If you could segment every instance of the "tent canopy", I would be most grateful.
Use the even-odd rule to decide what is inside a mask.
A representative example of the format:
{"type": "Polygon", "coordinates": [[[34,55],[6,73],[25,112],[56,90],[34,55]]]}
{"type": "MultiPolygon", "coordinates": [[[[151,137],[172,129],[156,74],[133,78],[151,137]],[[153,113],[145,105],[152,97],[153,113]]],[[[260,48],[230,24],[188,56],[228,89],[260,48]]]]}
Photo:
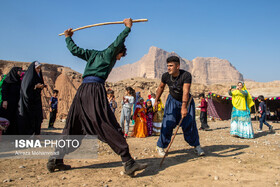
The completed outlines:
{"type": "MultiPolygon", "coordinates": [[[[208,95],[208,112],[209,116],[223,120],[228,120],[231,118],[232,104],[232,98],[227,96],[223,96],[218,94],[212,93],[210,92],[208,95]]],[[[265,98],[266,105],[270,112],[274,112],[275,115],[277,112],[280,113],[280,98],[279,96],[277,97],[269,97],[265,98]]],[[[258,110],[259,102],[257,98],[258,97],[253,97],[255,104],[256,105],[251,108],[251,113],[255,113],[256,110],[258,110]]]]}

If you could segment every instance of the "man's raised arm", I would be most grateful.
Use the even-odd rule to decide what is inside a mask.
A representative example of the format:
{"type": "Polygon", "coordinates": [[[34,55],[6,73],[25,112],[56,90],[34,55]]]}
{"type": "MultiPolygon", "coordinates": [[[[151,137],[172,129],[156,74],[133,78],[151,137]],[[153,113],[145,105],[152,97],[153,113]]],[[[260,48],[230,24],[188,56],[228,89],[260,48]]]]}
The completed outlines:
{"type": "Polygon", "coordinates": [[[66,38],[65,40],[67,44],[67,47],[69,50],[73,55],[78,57],[84,60],[88,61],[88,59],[89,59],[91,55],[94,50],[90,50],[86,49],[86,50],[77,46],[74,42],[71,37],[72,37],[73,34],[72,29],[73,28],[71,28],[66,30],[65,29],[64,34],[66,38]]]}
{"type": "Polygon", "coordinates": [[[114,42],[108,47],[109,52],[112,52],[119,51],[120,48],[124,45],[125,39],[129,34],[131,30],[132,25],[133,23],[132,24],[132,19],[130,18],[128,18],[123,20],[124,24],[126,27],[118,36],[114,42]]]}

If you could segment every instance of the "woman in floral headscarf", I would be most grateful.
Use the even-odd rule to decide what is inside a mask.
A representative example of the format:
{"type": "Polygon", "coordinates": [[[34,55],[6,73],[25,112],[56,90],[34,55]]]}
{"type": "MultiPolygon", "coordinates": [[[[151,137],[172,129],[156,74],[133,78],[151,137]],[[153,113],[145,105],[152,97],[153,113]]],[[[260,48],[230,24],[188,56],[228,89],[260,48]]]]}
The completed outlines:
{"type": "Polygon", "coordinates": [[[250,115],[250,108],[255,105],[250,94],[247,90],[245,85],[242,81],[237,84],[237,89],[233,91],[232,92],[232,88],[229,89],[229,93],[232,97],[232,104],[233,106],[231,118],[231,129],[230,134],[236,136],[238,136],[242,138],[254,138],[254,134],[250,115]]]}

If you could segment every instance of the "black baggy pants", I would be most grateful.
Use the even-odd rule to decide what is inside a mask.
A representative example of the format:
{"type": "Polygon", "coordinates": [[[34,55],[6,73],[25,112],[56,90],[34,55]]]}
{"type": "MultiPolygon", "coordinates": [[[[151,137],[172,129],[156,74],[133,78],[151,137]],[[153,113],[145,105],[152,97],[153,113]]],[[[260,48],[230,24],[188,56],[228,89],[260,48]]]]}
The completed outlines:
{"type": "MultiPolygon", "coordinates": [[[[113,150],[117,154],[121,156],[123,163],[131,159],[131,156],[129,152],[129,147],[123,134],[122,129],[117,121],[115,116],[110,107],[107,98],[107,94],[104,85],[101,83],[83,83],[78,89],[71,106],[68,115],[65,126],[63,131],[63,135],[97,135],[98,139],[108,144],[113,150]]],[[[65,152],[66,154],[70,152],[65,152]]]]}

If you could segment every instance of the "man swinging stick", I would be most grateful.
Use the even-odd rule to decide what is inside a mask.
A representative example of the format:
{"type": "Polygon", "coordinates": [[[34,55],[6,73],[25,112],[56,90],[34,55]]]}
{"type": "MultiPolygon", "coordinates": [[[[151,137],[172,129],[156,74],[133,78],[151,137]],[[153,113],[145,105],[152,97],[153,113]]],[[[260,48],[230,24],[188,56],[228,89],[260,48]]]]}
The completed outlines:
{"type": "MultiPolygon", "coordinates": [[[[71,105],[62,135],[97,135],[100,140],[107,143],[113,149],[116,154],[120,155],[124,165],[125,173],[130,176],[133,176],[135,171],[144,170],[147,166],[147,164],[141,164],[134,161],[129,152],[129,148],[121,128],[115,117],[115,116],[110,108],[107,98],[107,94],[104,85],[106,79],[113,68],[117,60],[119,60],[126,55],[125,39],[131,31],[132,23],[132,19],[124,19],[124,24],[126,27],[109,47],[102,51],[83,49],[78,47],[71,38],[73,34],[72,29],[69,29],[63,32],[66,38],[67,47],[73,55],[87,61],[83,76],[83,81],[77,92],[71,105]]],[[[59,159],[54,156],[51,156],[47,164],[47,169],[52,173],[55,169],[62,170],[71,169],[71,166],[63,164],[63,159],[59,159]]]]}

